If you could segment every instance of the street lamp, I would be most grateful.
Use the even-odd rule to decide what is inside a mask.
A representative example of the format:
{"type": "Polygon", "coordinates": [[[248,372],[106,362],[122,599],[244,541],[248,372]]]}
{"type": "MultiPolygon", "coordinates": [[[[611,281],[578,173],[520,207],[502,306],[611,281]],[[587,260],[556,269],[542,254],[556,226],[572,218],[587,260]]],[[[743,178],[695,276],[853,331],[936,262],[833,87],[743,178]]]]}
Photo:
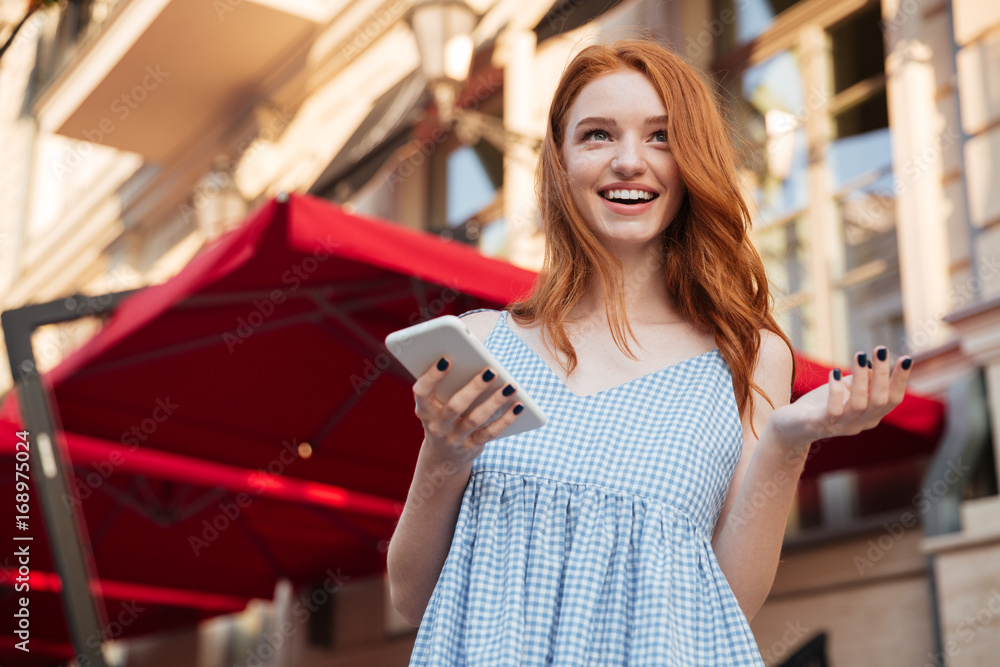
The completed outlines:
{"type": "Polygon", "coordinates": [[[409,12],[407,18],[415,36],[421,59],[421,68],[430,87],[443,125],[450,125],[454,117],[456,96],[460,87],[468,77],[474,45],[471,33],[480,17],[462,0],[419,0],[409,12]]]}
{"type": "Polygon", "coordinates": [[[474,46],[471,33],[480,17],[462,0],[419,0],[407,14],[407,20],[414,33],[421,60],[421,69],[432,92],[438,112],[438,120],[441,127],[454,130],[458,140],[470,145],[477,143],[481,137],[506,154],[511,143],[525,144],[535,155],[540,151],[541,140],[508,130],[498,118],[470,109],[461,108],[456,105],[457,94],[468,77],[474,46]]]}

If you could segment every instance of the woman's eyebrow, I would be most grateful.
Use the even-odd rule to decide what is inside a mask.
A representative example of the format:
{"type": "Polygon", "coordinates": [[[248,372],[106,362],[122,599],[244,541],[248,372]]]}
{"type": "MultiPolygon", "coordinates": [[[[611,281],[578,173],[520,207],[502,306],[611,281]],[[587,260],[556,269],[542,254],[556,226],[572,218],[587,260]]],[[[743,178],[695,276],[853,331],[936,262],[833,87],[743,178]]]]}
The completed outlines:
{"type": "MultiPolygon", "coordinates": [[[[616,120],[612,118],[595,116],[591,116],[581,119],[577,124],[578,127],[584,125],[604,125],[617,128],[618,124],[616,120]]],[[[658,116],[652,116],[645,119],[645,125],[667,124],[669,116],[663,115],[658,116]]]]}
{"type": "Polygon", "coordinates": [[[618,124],[613,118],[590,116],[592,117],[586,117],[580,120],[577,124],[578,127],[584,125],[606,125],[618,128],[618,124]]]}

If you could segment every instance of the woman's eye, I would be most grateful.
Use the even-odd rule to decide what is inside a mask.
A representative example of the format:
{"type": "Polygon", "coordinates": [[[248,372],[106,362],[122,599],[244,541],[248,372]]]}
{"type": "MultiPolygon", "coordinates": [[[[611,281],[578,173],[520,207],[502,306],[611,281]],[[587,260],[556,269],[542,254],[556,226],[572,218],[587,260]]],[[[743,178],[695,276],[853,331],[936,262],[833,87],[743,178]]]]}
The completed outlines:
{"type": "Polygon", "coordinates": [[[663,142],[667,142],[667,135],[666,131],[662,130],[654,133],[653,137],[655,141],[663,142]]]}
{"type": "Polygon", "coordinates": [[[600,141],[606,141],[609,137],[607,132],[603,130],[592,130],[587,133],[584,137],[586,139],[594,139],[600,141]]]}

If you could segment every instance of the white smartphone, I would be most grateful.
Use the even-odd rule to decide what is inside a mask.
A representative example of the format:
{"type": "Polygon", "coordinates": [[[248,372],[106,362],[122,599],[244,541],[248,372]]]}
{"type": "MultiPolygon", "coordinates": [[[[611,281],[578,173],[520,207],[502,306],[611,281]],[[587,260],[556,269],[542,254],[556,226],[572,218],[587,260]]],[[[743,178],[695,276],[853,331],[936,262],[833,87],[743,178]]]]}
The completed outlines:
{"type": "MultiPolygon", "coordinates": [[[[546,423],[545,416],[528,394],[455,315],[444,315],[389,334],[385,340],[386,349],[417,379],[442,357],[446,356],[451,364],[450,369],[434,392],[442,402],[448,401],[453,395],[488,366],[497,374],[486,389],[494,390],[513,383],[517,390],[486,422],[491,423],[500,416],[514,403],[524,404],[524,411],[496,439],[505,437],[540,427],[546,423]]],[[[472,407],[478,406],[493,393],[485,390],[472,402],[472,407]]]]}

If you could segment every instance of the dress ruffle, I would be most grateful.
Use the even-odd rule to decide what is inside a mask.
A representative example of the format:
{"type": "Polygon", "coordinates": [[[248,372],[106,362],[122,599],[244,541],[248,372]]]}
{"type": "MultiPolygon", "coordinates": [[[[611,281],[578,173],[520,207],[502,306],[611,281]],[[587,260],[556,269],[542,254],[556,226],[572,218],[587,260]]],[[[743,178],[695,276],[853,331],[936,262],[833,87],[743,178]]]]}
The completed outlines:
{"type": "Polygon", "coordinates": [[[655,498],[648,498],[597,486],[491,471],[479,471],[471,476],[457,523],[452,547],[421,625],[422,642],[411,665],[652,665],[663,667],[762,665],[752,633],[715,558],[708,535],[687,514],[655,498]]]}

